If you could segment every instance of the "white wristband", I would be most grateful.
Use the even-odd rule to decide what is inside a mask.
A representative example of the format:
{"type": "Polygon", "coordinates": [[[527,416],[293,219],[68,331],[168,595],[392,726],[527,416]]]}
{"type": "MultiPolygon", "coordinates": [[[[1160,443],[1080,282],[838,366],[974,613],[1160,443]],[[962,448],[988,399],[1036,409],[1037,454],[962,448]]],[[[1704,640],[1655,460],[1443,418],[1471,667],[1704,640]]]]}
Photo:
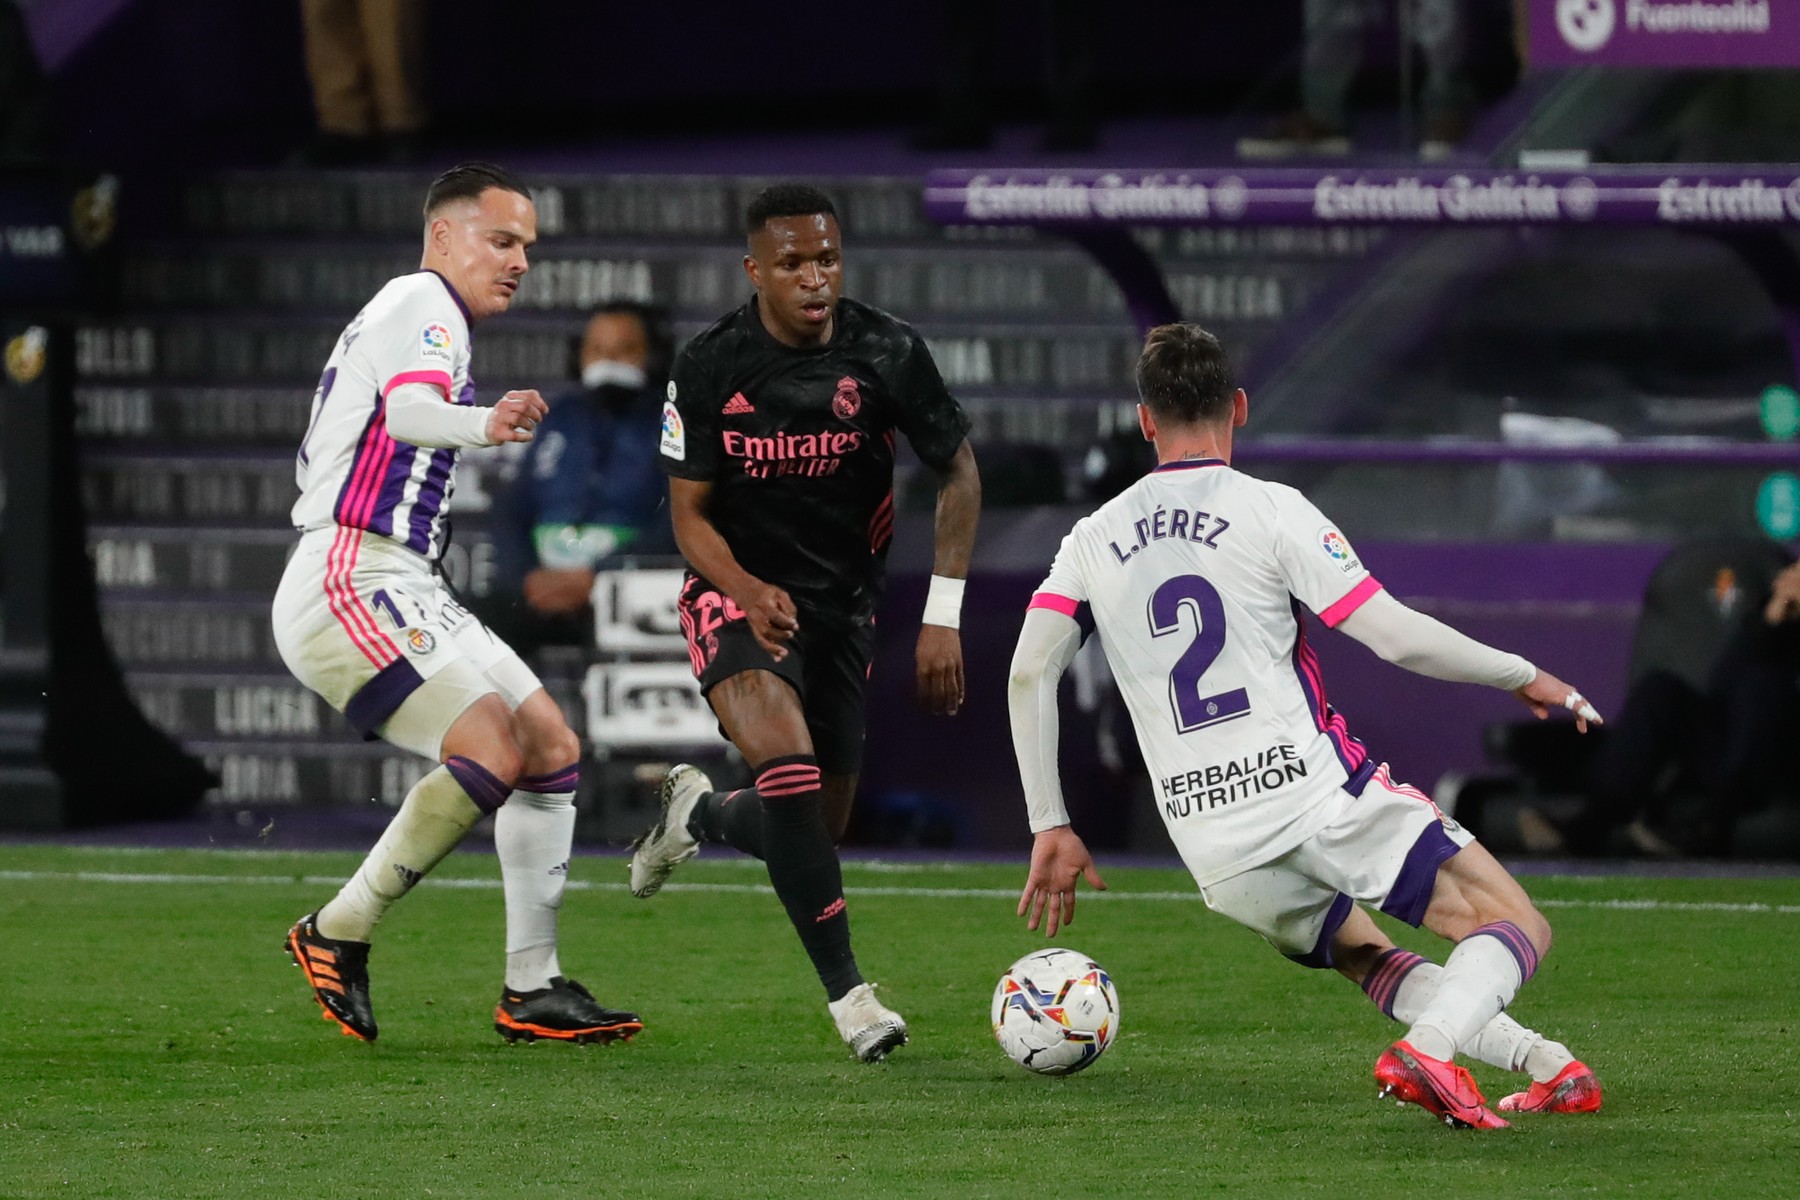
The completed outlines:
{"type": "Polygon", "coordinates": [[[966,580],[940,576],[933,574],[930,579],[930,586],[924,608],[923,623],[955,629],[960,629],[960,611],[966,580]]]}

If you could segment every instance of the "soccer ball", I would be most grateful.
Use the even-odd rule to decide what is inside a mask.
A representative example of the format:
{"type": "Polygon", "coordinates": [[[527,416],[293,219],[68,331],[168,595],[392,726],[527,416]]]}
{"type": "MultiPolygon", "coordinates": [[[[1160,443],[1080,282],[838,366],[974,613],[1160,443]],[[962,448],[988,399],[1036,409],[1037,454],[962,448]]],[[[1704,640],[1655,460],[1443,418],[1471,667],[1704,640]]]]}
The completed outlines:
{"type": "Polygon", "coordinates": [[[1053,1075],[1071,1074],[1092,1064],[1117,1037],[1120,998],[1106,970],[1085,955],[1069,949],[1049,949],[1029,954],[1015,962],[1000,979],[992,999],[991,1016],[995,1036],[1005,1054],[1032,1072],[1053,1075]]]}

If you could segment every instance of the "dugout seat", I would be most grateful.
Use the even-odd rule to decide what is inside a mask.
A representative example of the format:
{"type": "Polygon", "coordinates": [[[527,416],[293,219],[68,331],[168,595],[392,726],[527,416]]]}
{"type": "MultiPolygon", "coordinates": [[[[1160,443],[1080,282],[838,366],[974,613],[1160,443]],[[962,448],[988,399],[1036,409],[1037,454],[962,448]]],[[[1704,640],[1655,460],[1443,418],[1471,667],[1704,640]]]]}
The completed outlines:
{"type": "MultiPolygon", "coordinates": [[[[1706,693],[1732,640],[1759,626],[1773,578],[1793,560],[1784,548],[1763,538],[1719,538],[1685,542],[1670,551],[1651,574],[1634,634],[1628,685],[1656,671],[1676,677],[1699,693],[1706,693]]],[[[1503,775],[1450,781],[1448,789],[1459,819],[1495,850],[1519,853],[1557,852],[1545,837],[1584,808],[1595,761],[1609,738],[1623,735],[1605,726],[1583,737],[1568,720],[1526,721],[1489,726],[1483,739],[1490,759],[1506,768],[1503,775]],[[1550,829],[1537,822],[1533,814],[1549,819],[1550,829]]],[[[1651,796],[1667,815],[1659,830],[1636,821],[1613,830],[1606,851],[1630,856],[1687,852],[1691,847],[1681,832],[1704,823],[1708,806],[1698,780],[1678,765],[1665,771],[1651,796]]],[[[1734,858],[1800,858],[1800,787],[1774,791],[1761,807],[1741,814],[1722,841],[1734,858]]],[[[1792,670],[1792,657],[1783,650],[1782,671],[1792,670]]]]}
{"type": "Polygon", "coordinates": [[[594,618],[594,660],[588,665],[581,684],[588,755],[598,779],[591,812],[584,815],[584,836],[611,842],[629,840],[656,818],[656,791],[669,764],[689,760],[706,769],[720,785],[728,785],[742,770],[724,739],[692,673],[676,603],[684,574],[679,566],[644,565],[598,572],[590,594],[594,618]]]}

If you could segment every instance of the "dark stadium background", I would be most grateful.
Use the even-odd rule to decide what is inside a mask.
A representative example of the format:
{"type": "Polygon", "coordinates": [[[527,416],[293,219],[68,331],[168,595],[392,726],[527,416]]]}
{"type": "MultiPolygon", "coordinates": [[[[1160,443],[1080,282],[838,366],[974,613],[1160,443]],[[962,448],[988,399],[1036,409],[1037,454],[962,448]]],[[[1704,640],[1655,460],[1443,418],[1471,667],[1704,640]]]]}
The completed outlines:
{"type": "MultiPolygon", "coordinates": [[[[260,625],[279,565],[291,439],[330,337],[382,279],[411,265],[415,199],[434,170],[466,157],[491,157],[558,191],[563,215],[516,310],[476,339],[481,383],[555,385],[586,301],[641,291],[670,306],[685,337],[739,300],[735,214],[761,180],[818,178],[844,199],[849,291],[920,325],[974,414],[989,494],[965,619],[971,703],[956,723],[929,721],[910,702],[910,644],[929,566],[929,498],[905,479],[855,844],[1010,851],[1025,844],[1001,689],[1019,613],[1064,529],[1090,506],[1094,464],[1130,470],[1131,445],[1116,440],[1135,336],[1116,291],[1080,251],[1049,234],[944,231],[921,215],[920,187],[932,167],[1230,167],[1234,140],[1294,102],[1300,5],[1119,1],[1092,15],[1094,150],[1043,152],[1043,5],[998,2],[983,71],[999,133],[988,151],[914,149],[933,112],[940,34],[931,3],[771,9],[722,4],[639,6],[439,0],[428,17],[432,136],[418,165],[327,171],[285,165],[311,129],[296,6],[172,0],[57,5],[37,0],[26,15],[73,50],[48,75],[55,161],[0,175],[7,225],[47,194],[71,199],[113,178],[117,227],[39,284],[24,259],[4,258],[6,317],[49,322],[68,336],[49,377],[80,400],[74,443],[98,602],[127,692],[222,777],[196,816],[169,828],[248,838],[271,820],[360,844],[375,813],[358,795],[396,803],[416,768],[356,745],[323,707],[290,722],[234,718],[247,687],[293,691],[260,625]],[[529,294],[565,258],[590,273],[544,303],[529,294]],[[251,417],[188,437],[199,397],[251,417]],[[146,389],[158,415],[148,429],[119,407],[146,389]]],[[[1185,313],[1224,335],[1253,389],[1253,432],[1332,439],[1499,439],[1505,412],[1593,421],[1629,440],[1679,435],[1760,444],[1757,397],[1795,376],[1776,310],[1727,248],[1659,231],[1446,234],[1399,262],[1392,233],[1358,228],[1326,241],[1165,230],[1147,236],[1185,313]],[[1379,283],[1355,314],[1320,306],[1349,279],[1379,283]]],[[[1268,471],[1316,491],[1395,594],[1579,681],[1605,712],[1622,697],[1643,586],[1668,546],[1696,535],[1756,536],[1757,468],[1371,467],[1343,472],[1271,462],[1268,471]],[[1592,496],[1574,521],[1516,501],[1520,491],[1592,496]]],[[[1505,3],[1476,3],[1472,79],[1485,104],[1461,163],[1511,165],[1519,149],[1579,140],[1598,160],[1799,161],[1790,72],[1569,78],[1516,77],[1505,3]]],[[[1333,700],[1376,754],[1425,789],[1517,776],[1488,745],[1516,714],[1507,698],[1408,676],[1314,627],[1333,700]]],[[[1095,845],[1161,854],[1167,846],[1129,762],[1112,760],[1104,710],[1066,709],[1069,790],[1095,845]]],[[[1359,166],[1406,166],[1394,30],[1382,31],[1359,87],[1359,166]]],[[[0,824],[92,824],[153,816],[156,789],[98,800],[91,780],[46,809],[0,797],[0,824]]],[[[643,821],[642,799],[618,764],[595,772],[584,838],[617,841],[643,821]]],[[[80,678],[101,696],[111,668],[89,634],[80,678]]],[[[5,603],[17,610],[45,579],[21,577],[9,550],[5,603]]],[[[24,712],[38,668],[20,668],[0,700],[24,712]]],[[[480,546],[478,514],[457,535],[480,546]]],[[[32,504],[12,496],[13,530],[32,504]]],[[[1760,845],[1792,846],[1787,825],[1760,845]]]]}

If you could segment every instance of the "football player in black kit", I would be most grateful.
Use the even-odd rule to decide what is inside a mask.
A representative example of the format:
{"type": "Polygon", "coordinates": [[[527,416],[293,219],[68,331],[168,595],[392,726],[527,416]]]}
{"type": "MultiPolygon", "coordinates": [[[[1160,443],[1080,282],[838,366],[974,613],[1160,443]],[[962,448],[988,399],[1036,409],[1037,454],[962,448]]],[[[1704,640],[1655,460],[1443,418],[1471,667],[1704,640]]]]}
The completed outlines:
{"type": "Polygon", "coordinates": [[[924,343],[909,326],[874,308],[840,297],[841,251],[837,219],[829,198],[811,186],[781,185],[762,191],[748,207],[745,269],[756,296],[692,340],[676,360],[663,417],[660,461],[668,476],[675,537],[689,567],[678,606],[694,670],[724,731],[755,771],[755,787],[719,793],[696,767],[677,765],[663,783],[661,820],[637,840],[630,868],[633,894],[647,898],[705,841],[723,842],[765,860],[773,885],[817,970],[838,1032],[861,1061],[877,1061],[908,1038],[904,1020],[877,1000],[854,960],[835,842],[846,826],[860,768],[874,617],[893,528],[895,431],[938,476],[934,571],[916,651],[918,696],[930,712],[953,716],[965,698],[958,614],[981,500],[967,416],[947,391],[924,343]]]}

